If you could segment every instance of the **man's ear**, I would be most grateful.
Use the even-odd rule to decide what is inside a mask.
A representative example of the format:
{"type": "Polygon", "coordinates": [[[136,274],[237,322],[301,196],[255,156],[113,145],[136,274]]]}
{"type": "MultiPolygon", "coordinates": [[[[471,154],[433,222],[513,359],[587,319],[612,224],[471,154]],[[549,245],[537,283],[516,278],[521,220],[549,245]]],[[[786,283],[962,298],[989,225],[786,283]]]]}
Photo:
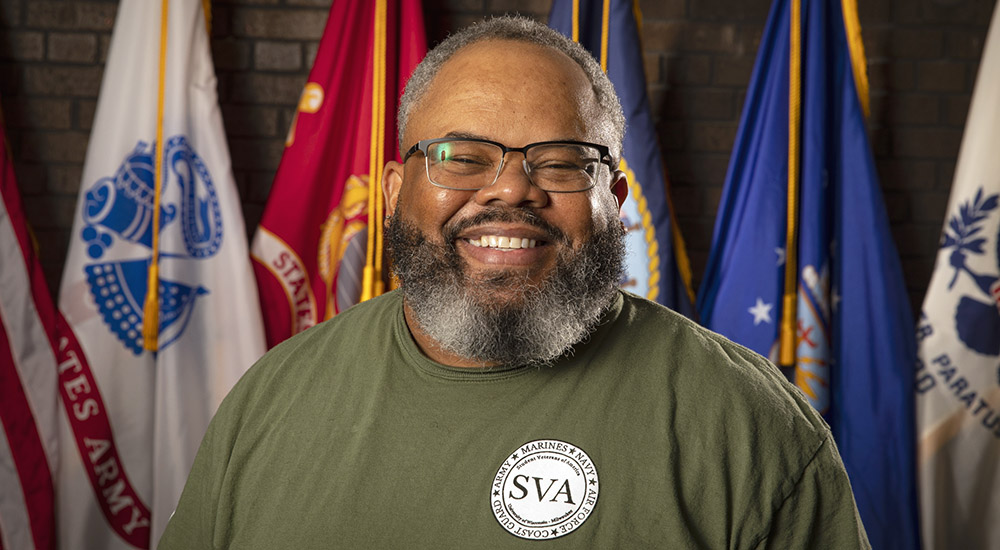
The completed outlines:
{"type": "Polygon", "coordinates": [[[610,188],[617,201],[619,215],[621,212],[622,206],[628,195],[628,182],[625,173],[617,169],[612,175],[612,183],[610,188]]]}
{"type": "Polygon", "coordinates": [[[390,161],[386,165],[383,171],[381,185],[385,203],[385,216],[390,217],[394,214],[403,180],[403,164],[395,161],[390,161]]]}

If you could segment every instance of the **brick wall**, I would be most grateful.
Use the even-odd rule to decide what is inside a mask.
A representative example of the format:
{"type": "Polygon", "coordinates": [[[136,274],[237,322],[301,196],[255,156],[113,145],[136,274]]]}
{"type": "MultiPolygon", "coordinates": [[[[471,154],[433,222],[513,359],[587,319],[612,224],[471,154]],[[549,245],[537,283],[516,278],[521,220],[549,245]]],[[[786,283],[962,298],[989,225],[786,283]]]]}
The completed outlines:
{"type": "MultiPolygon", "coordinates": [[[[872,104],[870,130],[887,207],[915,309],[919,304],[929,279],[970,96],[994,0],[873,0],[858,2],[869,63],[872,104]]],[[[50,284],[57,289],[67,247],[88,139],[117,5],[115,0],[0,0],[0,95],[20,186],[50,284]]],[[[642,0],[645,64],[655,120],[670,176],[678,219],[692,259],[696,283],[704,270],[716,211],[747,84],[771,0],[642,0]]],[[[211,39],[222,107],[234,168],[249,228],[256,225],[281,154],[283,140],[322,33],[330,0],[215,0],[211,39]]],[[[428,36],[433,45],[449,32],[487,15],[516,11],[544,20],[551,0],[424,0],[428,36]]]]}

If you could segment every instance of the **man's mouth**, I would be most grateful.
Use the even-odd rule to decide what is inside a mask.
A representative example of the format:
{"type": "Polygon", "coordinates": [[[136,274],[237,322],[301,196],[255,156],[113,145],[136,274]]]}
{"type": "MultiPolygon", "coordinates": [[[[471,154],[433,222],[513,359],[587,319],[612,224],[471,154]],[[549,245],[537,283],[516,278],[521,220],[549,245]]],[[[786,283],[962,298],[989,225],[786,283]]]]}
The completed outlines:
{"type": "Polygon", "coordinates": [[[534,248],[538,245],[538,241],[534,239],[491,235],[484,235],[477,239],[464,239],[470,244],[477,247],[498,249],[503,250],[509,250],[534,248]]]}

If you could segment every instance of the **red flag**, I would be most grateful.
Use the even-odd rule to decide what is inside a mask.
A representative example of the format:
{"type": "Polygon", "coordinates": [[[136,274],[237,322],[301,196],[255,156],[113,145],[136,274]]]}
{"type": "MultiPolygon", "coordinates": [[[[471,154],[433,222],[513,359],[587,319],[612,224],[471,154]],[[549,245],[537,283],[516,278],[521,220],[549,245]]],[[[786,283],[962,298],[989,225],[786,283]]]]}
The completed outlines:
{"type": "Polygon", "coordinates": [[[0,438],[0,518],[0,548],[47,550],[55,548],[54,497],[53,472],[56,466],[56,446],[58,426],[57,358],[53,348],[56,337],[57,315],[31,242],[14,177],[13,167],[8,156],[4,131],[0,122],[0,424],[4,437],[0,438]]]}
{"type": "Polygon", "coordinates": [[[333,3],[319,48],[286,142],[286,148],[252,246],[252,251],[269,347],[359,302],[362,292],[362,277],[368,251],[369,205],[380,204],[380,199],[371,200],[369,192],[379,189],[377,177],[385,160],[397,157],[395,112],[407,78],[427,51],[420,0],[369,0],[333,3]]]}

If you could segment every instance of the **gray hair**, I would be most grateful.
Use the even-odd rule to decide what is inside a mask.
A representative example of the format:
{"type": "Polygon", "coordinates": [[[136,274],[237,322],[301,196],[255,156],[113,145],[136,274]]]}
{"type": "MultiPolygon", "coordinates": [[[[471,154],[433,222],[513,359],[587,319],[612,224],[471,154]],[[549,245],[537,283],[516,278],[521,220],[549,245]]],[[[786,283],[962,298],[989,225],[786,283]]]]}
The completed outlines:
{"type": "Polygon", "coordinates": [[[505,16],[492,18],[468,27],[450,36],[430,51],[416,68],[407,83],[398,109],[398,140],[401,153],[405,151],[403,140],[409,117],[444,64],[462,48],[479,42],[491,40],[507,40],[529,43],[564,53],[582,68],[592,86],[601,114],[602,122],[612,142],[607,144],[616,160],[620,158],[625,131],[625,119],[621,105],[611,82],[592,55],[582,46],[554,30],[534,20],[520,16],[505,16]]]}

